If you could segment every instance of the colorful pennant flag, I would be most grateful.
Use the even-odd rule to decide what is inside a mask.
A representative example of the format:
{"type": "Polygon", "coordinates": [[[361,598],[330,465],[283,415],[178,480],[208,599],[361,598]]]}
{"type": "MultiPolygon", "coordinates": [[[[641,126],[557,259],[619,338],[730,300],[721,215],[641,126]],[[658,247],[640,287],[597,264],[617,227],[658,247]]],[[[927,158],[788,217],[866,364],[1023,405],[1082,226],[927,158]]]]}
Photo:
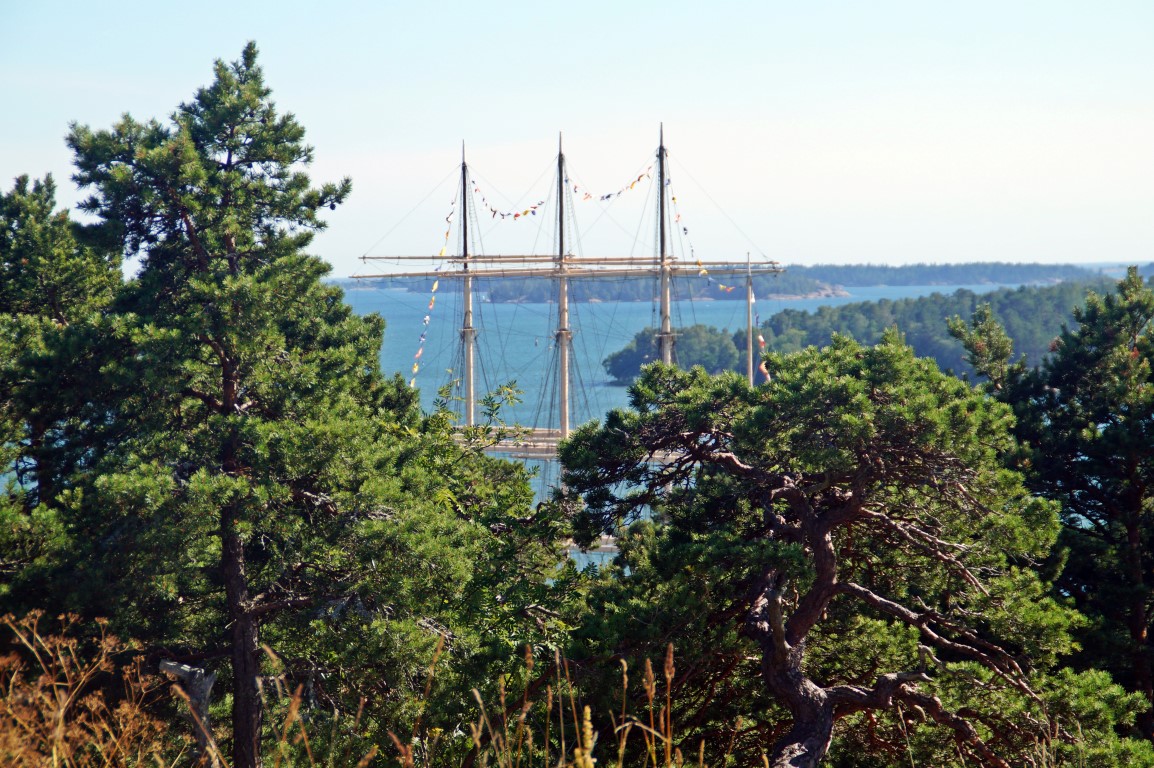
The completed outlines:
{"type": "MultiPolygon", "coordinates": [[[[427,329],[431,320],[431,313],[435,305],[436,296],[439,286],[439,279],[434,279],[430,292],[430,297],[427,307],[427,313],[422,320],[422,325],[425,330],[420,335],[417,350],[413,358],[413,363],[411,371],[413,375],[409,383],[410,388],[415,388],[416,380],[416,374],[420,371],[419,361],[422,357],[427,336],[427,329]]],[[[439,255],[443,259],[447,251],[451,230],[451,224],[455,211],[456,197],[454,196],[449,213],[445,218],[447,227],[444,236],[444,244],[440,250],[439,255]]],[[[438,266],[435,271],[439,271],[442,266],[438,266]]]]}
{"type": "MultiPolygon", "coordinates": [[[[650,165],[632,181],[615,192],[595,196],[591,193],[585,190],[580,185],[574,184],[572,186],[574,196],[579,195],[581,200],[589,200],[596,199],[603,202],[619,197],[622,193],[633,190],[636,185],[646,178],[651,178],[652,165],[650,165]]],[[[566,179],[564,183],[568,184],[570,180],[566,179]]]]}
{"type": "Polygon", "coordinates": [[[545,201],[541,200],[525,209],[520,211],[502,211],[491,205],[477,184],[474,183],[473,190],[474,194],[479,198],[483,207],[490,212],[492,218],[499,218],[503,220],[507,218],[518,219],[527,216],[533,216],[537,215],[537,209],[545,205],[545,201]]]}

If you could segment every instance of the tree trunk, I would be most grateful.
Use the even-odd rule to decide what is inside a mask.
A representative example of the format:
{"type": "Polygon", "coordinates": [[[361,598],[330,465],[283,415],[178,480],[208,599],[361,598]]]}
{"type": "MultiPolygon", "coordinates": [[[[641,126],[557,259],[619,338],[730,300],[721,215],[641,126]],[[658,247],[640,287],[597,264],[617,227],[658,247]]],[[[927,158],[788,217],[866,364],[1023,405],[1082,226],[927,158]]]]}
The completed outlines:
{"type": "MultiPolygon", "coordinates": [[[[48,458],[44,443],[44,437],[47,430],[38,420],[32,420],[29,424],[29,452],[35,463],[35,473],[36,492],[34,497],[37,502],[45,504],[51,504],[56,494],[55,489],[55,469],[48,458]]],[[[35,505],[33,502],[28,508],[29,513],[35,505]]]]}
{"type": "Polygon", "coordinates": [[[762,676],[770,695],[785,704],[793,717],[793,724],[788,732],[775,743],[770,760],[771,768],[816,768],[824,758],[831,743],[834,722],[833,709],[826,692],[806,677],[802,670],[804,641],[788,649],[784,657],[763,645],[762,676]]]}
{"type": "Polygon", "coordinates": [[[1135,725],[1146,739],[1154,739],[1154,670],[1150,667],[1149,620],[1146,602],[1147,598],[1145,586],[1140,515],[1132,512],[1127,518],[1127,543],[1124,558],[1132,592],[1134,596],[1130,607],[1127,624],[1132,643],[1131,657],[1133,665],[1134,683],[1137,690],[1145,696],[1149,705],[1147,709],[1137,715],[1135,725]]]}
{"type": "Polygon", "coordinates": [[[233,768],[261,768],[260,744],[262,709],[258,684],[258,676],[260,672],[258,626],[256,619],[248,609],[248,592],[246,579],[243,543],[235,531],[235,517],[226,512],[222,520],[225,529],[222,533],[222,561],[231,630],[232,669],[234,678],[233,725],[233,768]]]}
{"type": "Polygon", "coordinates": [[[833,720],[832,708],[824,707],[810,717],[800,718],[795,715],[794,725],[775,745],[770,760],[771,768],[815,768],[820,765],[826,754],[832,738],[833,720]]]}
{"type": "MultiPolygon", "coordinates": [[[[258,621],[251,611],[245,564],[244,542],[237,531],[239,510],[236,504],[228,504],[221,511],[222,567],[231,632],[231,651],[234,682],[233,719],[233,768],[261,768],[260,742],[262,718],[262,707],[258,679],[260,671],[258,621]]],[[[234,414],[239,388],[238,367],[233,358],[224,352],[225,344],[217,342],[221,364],[221,415],[234,414]]],[[[222,445],[221,468],[230,476],[242,475],[238,460],[239,435],[234,431],[222,445]]]]}

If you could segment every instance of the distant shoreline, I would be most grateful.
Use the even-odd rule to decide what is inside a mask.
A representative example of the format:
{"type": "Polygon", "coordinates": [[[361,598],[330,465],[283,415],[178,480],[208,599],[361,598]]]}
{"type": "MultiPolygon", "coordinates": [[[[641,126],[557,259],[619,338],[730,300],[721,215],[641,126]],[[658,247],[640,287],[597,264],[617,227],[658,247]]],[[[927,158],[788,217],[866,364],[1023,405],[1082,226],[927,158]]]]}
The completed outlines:
{"type": "MultiPolygon", "coordinates": [[[[853,294],[839,287],[816,291],[804,294],[773,294],[759,295],[758,299],[780,301],[805,300],[838,297],[852,297],[853,294]]],[[[646,303],[651,302],[652,298],[639,298],[605,299],[595,297],[586,299],[573,298],[571,302],[582,304],[597,304],[615,301],[622,303],[646,303]]],[[[739,297],[709,297],[705,296],[691,297],[678,297],[676,301],[709,302],[744,301],[744,293],[739,297]]],[[[555,304],[556,300],[550,299],[544,302],[539,302],[527,297],[516,298],[494,301],[488,298],[482,299],[483,303],[496,304],[530,304],[534,303],[555,304]]]]}
{"type": "MultiPolygon", "coordinates": [[[[990,285],[1050,285],[1066,281],[1085,281],[1100,273],[1076,265],[996,262],[965,262],[945,264],[926,263],[894,266],[865,264],[837,265],[787,266],[784,274],[771,281],[755,276],[755,293],[759,299],[789,302],[852,298],[860,288],[924,286],[990,285]]],[[[548,304],[556,301],[556,296],[522,278],[485,278],[487,284],[473,284],[478,300],[491,304],[548,304]]],[[[651,293],[634,286],[604,284],[595,279],[592,284],[570,291],[570,302],[585,304],[612,302],[645,304],[653,300],[651,293]]],[[[722,291],[704,287],[699,281],[676,291],[675,301],[711,302],[744,301],[743,278],[738,277],[739,285],[713,284],[722,291]]],[[[393,286],[405,286],[408,292],[420,294],[435,291],[436,277],[398,278],[389,281],[393,286]]],[[[456,292],[460,287],[442,279],[440,289],[444,292],[456,292]]],[[[361,285],[371,290],[382,286],[361,285]]]]}

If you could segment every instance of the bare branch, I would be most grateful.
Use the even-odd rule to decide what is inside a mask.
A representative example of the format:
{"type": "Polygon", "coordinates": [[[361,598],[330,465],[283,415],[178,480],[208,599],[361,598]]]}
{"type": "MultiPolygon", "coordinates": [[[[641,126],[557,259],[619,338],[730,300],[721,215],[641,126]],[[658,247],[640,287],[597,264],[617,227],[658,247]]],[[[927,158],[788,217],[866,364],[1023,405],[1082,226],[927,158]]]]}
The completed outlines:
{"type": "Polygon", "coordinates": [[[935,722],[953,730],[955,740],[959,746],[968,749],[985,765],[997,768],[1010,768],[1009,764],[995,753],[979,736],[973,725],[967,720],[957,714],[947,711],[937,697],[914,690],[905,689],[898,692],[895,697],[919,707],[935,722]]]}
{"type": "Polygon", "coordinates": [[[259,617],[277,611],[290,608],[305,607],[314,604],[316,601],[314,597],[310,596],[299,597],[251,605],[248,607],[247,612],[251,617],[259,617]]]}
{"type": "Polygon", "coordinates": [[[989,592],[976,576],[959,560],[947,551],[951,548],[965,550],[962,546],[955,543],[948,542],[925,531],[914,525],[894,519],[891,515],[863,510],[862,515],[886,530],[895,534],[922,552],[948,565],[970,585],[988,597],[989,592]]]}
{"type": "Polygon", "coordinates": [[[845,685],[832,686],[826,690],[828,698],[837,709],[839,717],[852,712],[869,709],[893,709],[895,696],[910,690],[916,690],[916,683],[930,681],[929,677],[922,671],[907,671],[880,675],[871,689],[863,686],[845,685]]]}
{"type": "Polygon", "coordinates": [[[186,388],[181,391],[185,396],[200,400],[211,409],[218,412],[223,407],[221,401],[209,394],[190,388],[186,388]]]}
{"type": "Polygon", "coordinates": [[[971,631],[948,623],[940,616],[931,612],[918,613],[898,603],[883,597],[864,587],[851,582],[843,582],[837,585],[837,592],[857,597],[878,610],[918,629],[929,643],[937,647],[977,661],[1001,677],[1014,687],[1035,700],[1037,696],[1030,688],[1020,667],[1003,649],[980,640],[971,631]],[[934,629],[933,624],[943,625],[964,637],[965,643],[944,636],[934,629]]]}

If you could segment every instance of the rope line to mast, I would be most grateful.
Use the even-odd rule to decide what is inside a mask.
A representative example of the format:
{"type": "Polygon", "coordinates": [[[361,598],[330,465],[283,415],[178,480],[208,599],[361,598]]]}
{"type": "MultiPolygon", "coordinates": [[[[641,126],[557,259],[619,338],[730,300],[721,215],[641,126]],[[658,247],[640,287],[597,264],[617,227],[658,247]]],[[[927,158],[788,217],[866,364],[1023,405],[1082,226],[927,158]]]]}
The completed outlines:
{"type": "Polygon", "coordinates": [[[410,217],[432,197],[457,171],[455,169],[451,171],[410,210],[405,214],[383,235],[365,250],[361,257],[363,259],[368,256],[368,253],[394,232],[410,217]]]}

